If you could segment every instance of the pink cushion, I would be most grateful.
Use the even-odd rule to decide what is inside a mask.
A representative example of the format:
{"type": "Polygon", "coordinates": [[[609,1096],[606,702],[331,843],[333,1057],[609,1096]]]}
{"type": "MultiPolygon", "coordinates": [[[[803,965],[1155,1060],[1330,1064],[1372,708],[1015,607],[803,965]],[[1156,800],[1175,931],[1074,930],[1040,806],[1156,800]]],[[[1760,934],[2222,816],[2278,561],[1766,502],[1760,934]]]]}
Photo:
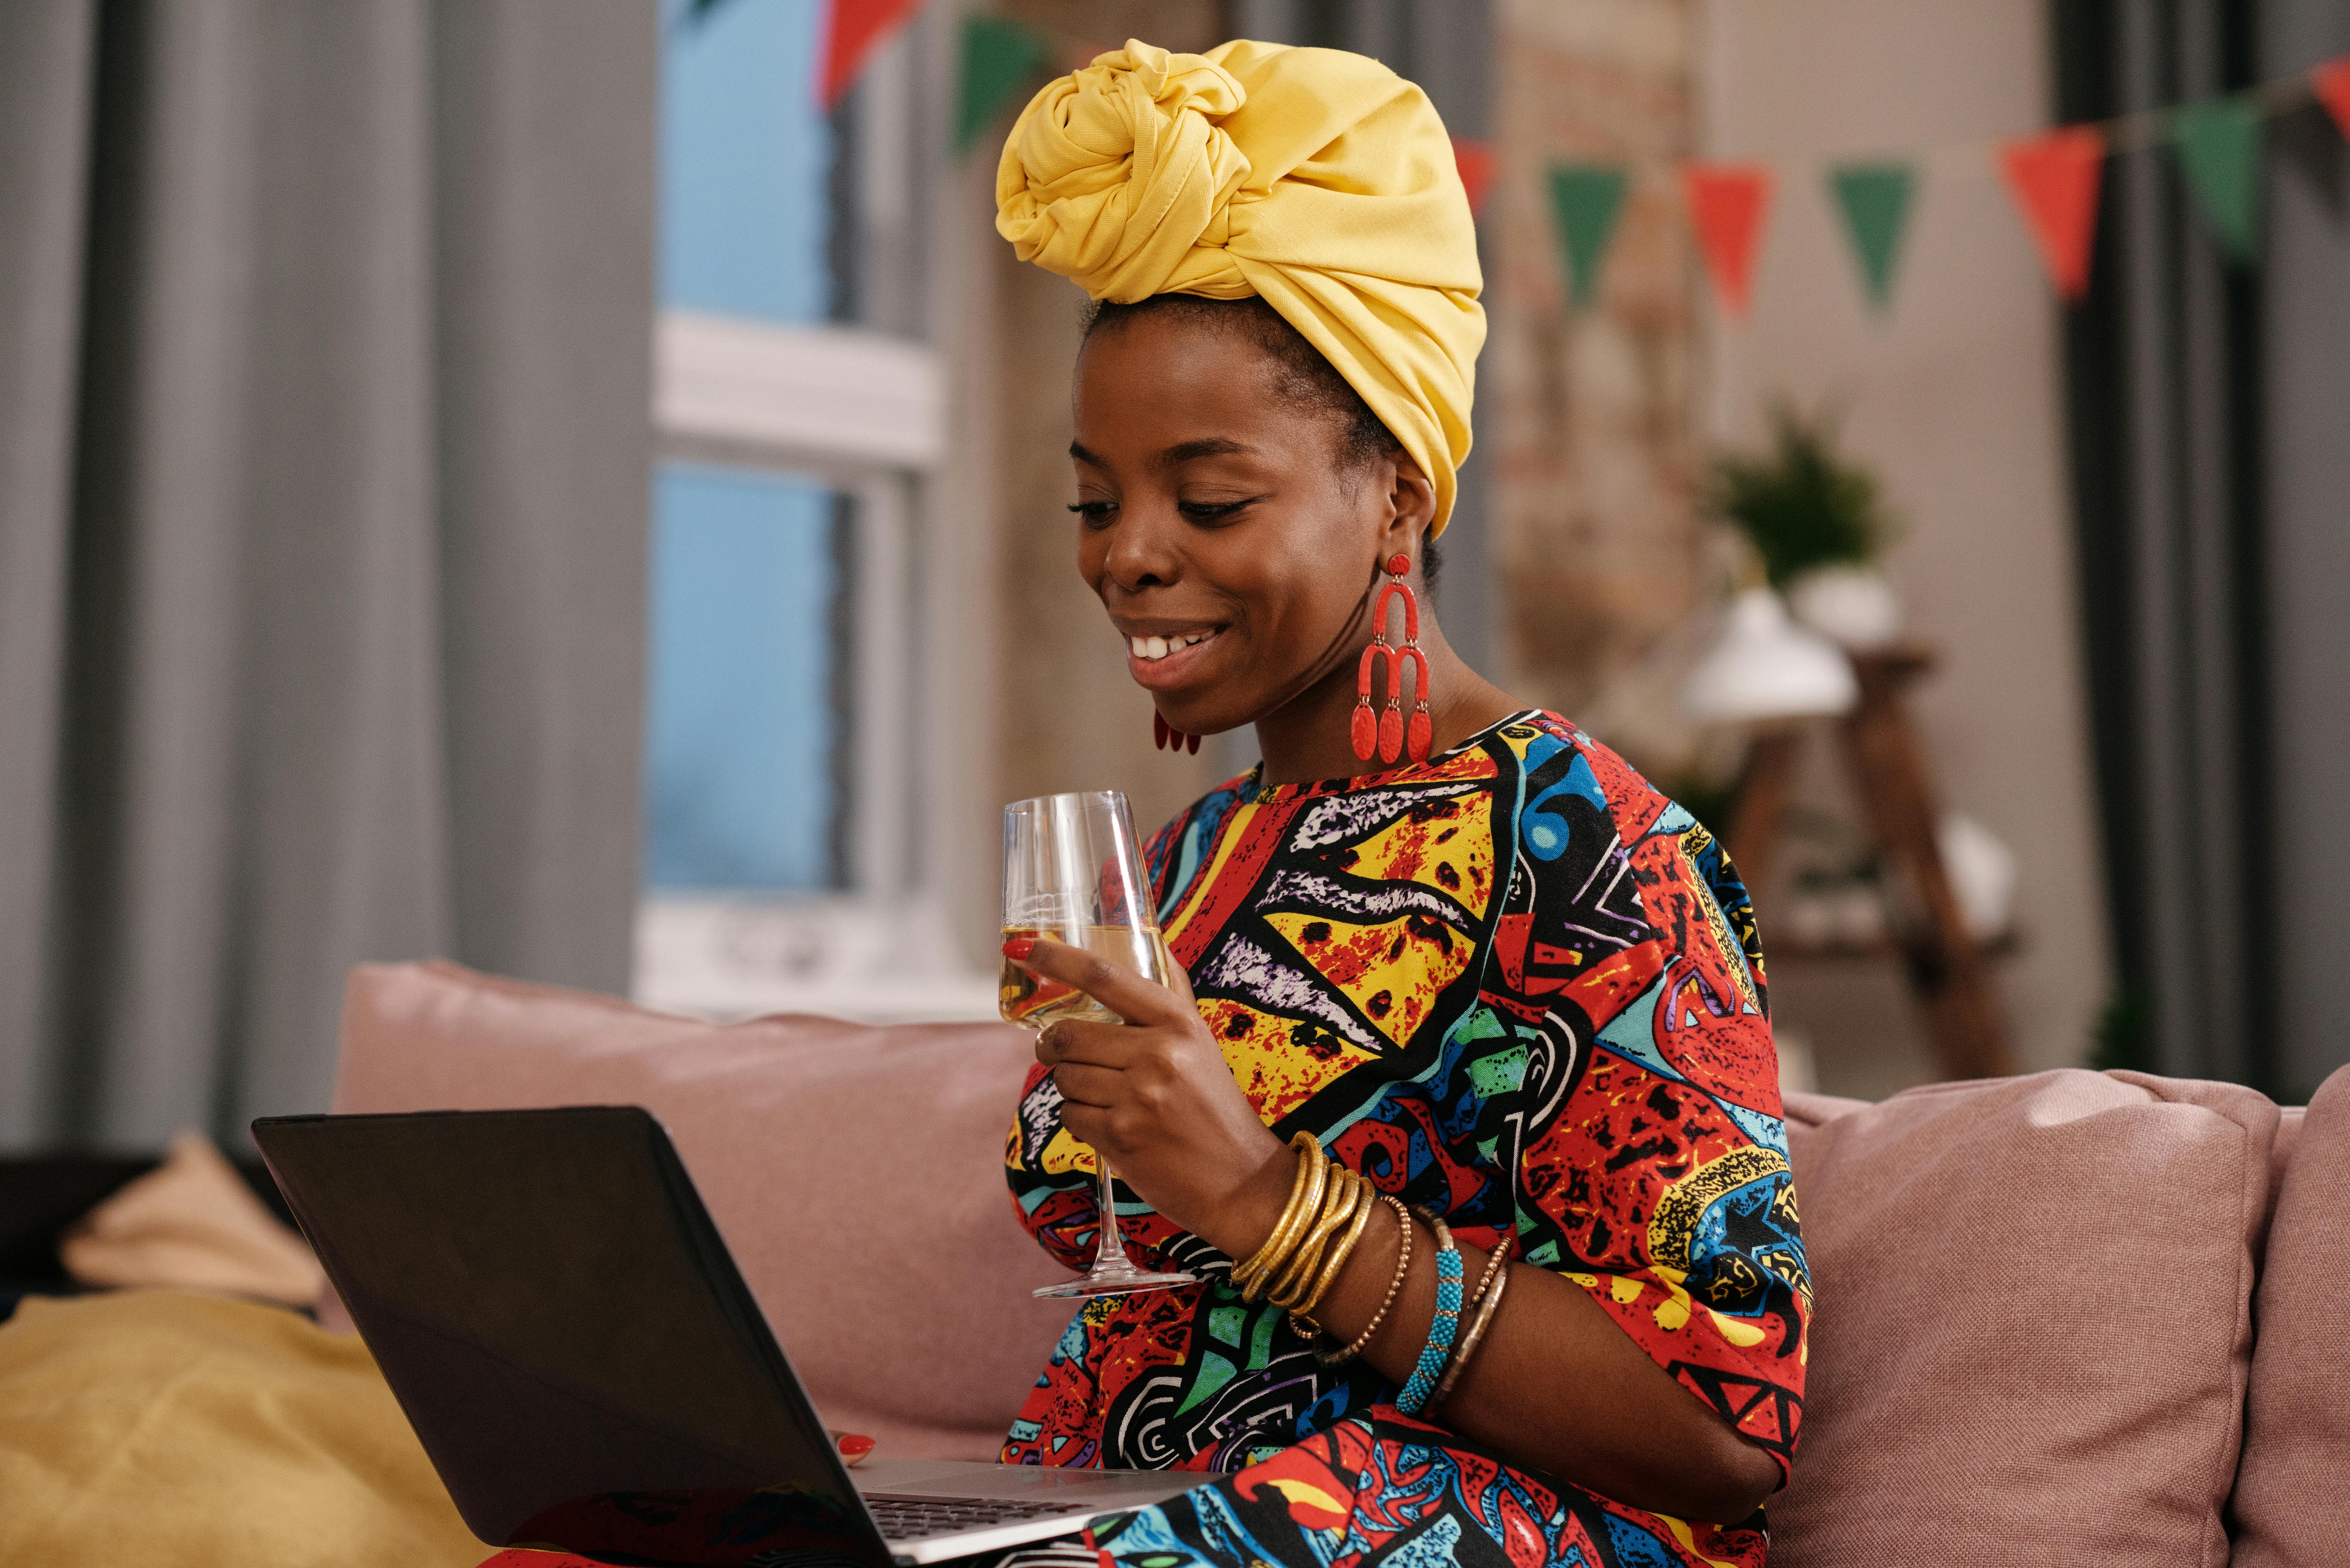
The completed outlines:
{"type": "Polygon", "coordinates": [[[1874,1106],[1791,1096],[1788,1130],[1817,1309],[1810,1337],[1805,1421],[1792,1482],[1772,1509],[1773,1568],[1902,1564],[2222,1564],[2229,1557],[2220,1512],[2234,1472],[2250,1347],[2253,1242],[2265,1213],[2276,1107],[2258,1093],[2230,1085],[2064,1070],[2012,1079],[1929,1085],[1874,1106]]]}
{"type": "Polygon", "coordinates": [[[772,1327],[830,1425],[875,1436],[889,1457],[992,1458],[1070,1313],[1068,1304],[1032,1300],[1033,1287],[1066,1277],[1019,1228],[1002,1173],[1003,1143],[1032,1047],[1025,1033],[1000,1023],[876,1027],[809,1017],[775,1017],[724,1027],[646,1012],[611,999],[484,977],[449,963],[360,966],[347,986],[338,1112],[615,1104],[643,1105],[663,1121],[772,1327]]]}
{"type": "Polygon", "coordinates": [[[2346,1282],[2350,1282],[2350,1067],[2334,1073],[2312,1099],[2299,1130],[2271,1229],[2256,1305],[2259,1336],[2251,1368],[2244,1446],[2231,1511],[2240,1533],[2233,1563],[2246,1568],[2309,1568],[2343,1562],[2350,1552],[2350,1354],[2342,1335],[2346,1282]]]}

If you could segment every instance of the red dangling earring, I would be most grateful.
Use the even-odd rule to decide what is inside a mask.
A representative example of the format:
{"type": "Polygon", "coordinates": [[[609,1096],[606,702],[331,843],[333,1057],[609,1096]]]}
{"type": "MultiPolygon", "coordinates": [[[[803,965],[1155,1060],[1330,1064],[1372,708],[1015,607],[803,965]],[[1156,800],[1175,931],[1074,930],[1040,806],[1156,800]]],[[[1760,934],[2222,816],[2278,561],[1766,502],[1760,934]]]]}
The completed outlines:
{"type": "Polygon", "coordinates": [[[1364,762],[1373,759],[1375,749],[1380,759],[1391,764],[1407,747],[1412,762],[1425,762],[1433,741],[1429,701],[1430,675],[1427,659],[1418,644],[1416,597],[1405,579],[1411,563],[1399,552],[1384,563],[1389,579],[1380,586],[1375,604],[1374,639],[1364,651],[1358,671],[1358,701],[1351,719],[1350,736],[1355,753],[1364,762]],[[1384,654],[1389,661],[1388,700],[1383,712],[1374,719],[1371,699],[1377,659],[1384,654]],[[1405,622],[1405,640],[1399,649],[1386,640],[1389,596],[1401,596],[1405,622]],[[1415,705],[1407,726],[1400,706],[1402,679],[1407,660],[1415,667],[1415,705]]]}
{"type": "Polygon", "coordinates": [[[1199,750],[1201,737],[1174,730],[1154,708],[1154,739],[1157,749],[1184,751],[1195,755],[1199,750]]]}

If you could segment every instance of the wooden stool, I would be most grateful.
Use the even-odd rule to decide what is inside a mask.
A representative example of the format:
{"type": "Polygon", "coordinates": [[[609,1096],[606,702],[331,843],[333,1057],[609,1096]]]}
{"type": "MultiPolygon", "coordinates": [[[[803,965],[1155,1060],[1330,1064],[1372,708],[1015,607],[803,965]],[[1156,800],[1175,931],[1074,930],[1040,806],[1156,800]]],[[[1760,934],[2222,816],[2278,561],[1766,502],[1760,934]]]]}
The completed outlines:
{"type": "MultiPolygon", "coordinates": [[[[1840,723],[1846,757],[1872,843],[1906,898],[1888,912],[1912,989],[1925,1009],[1938,1064],[1946,1078],[1999,1077],[2017,1071],[2007,1027],[1981,945],[1965,925],[1940,853],[1937,810],[1929,764],[1906,701],[1906,690],[1932,668],[1932,653],[1915,645],[1851,654],[1860,692],[1856,708],[1840,723]]],[[[1803,739],[1801,729],[1781,725],[1756,734],[1738,784],[1725,846],[1751,891],[1765,886],[1776,861],[1803,739]]]]}

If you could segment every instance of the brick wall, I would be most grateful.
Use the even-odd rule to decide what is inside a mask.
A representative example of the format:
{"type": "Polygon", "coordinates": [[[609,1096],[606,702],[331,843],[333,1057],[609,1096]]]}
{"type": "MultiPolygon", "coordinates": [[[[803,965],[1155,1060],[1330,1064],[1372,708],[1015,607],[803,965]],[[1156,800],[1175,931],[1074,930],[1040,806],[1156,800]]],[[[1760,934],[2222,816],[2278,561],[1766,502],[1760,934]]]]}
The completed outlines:
{"type": "Polygon", "coordinates": [[[1691,7],[1684,0],[1509,0],[1496,14],[1499,174],[1485,218],[1492,333],[1480,370],[1479,435],[1492,454],[1510,679],[1519,696],[1582,715],[1693,610],[1700,592],[1707,537],[1693,506],[1700,456],[1693,426],[1698,357],[1695,265],[1671,186],[1671,163],[1691,149],[1691,7]],[[1635,174],[1590,306],[1572,306],[1546,182],[1553,164],[1581,160],[1630,163],[1635,174]]]}

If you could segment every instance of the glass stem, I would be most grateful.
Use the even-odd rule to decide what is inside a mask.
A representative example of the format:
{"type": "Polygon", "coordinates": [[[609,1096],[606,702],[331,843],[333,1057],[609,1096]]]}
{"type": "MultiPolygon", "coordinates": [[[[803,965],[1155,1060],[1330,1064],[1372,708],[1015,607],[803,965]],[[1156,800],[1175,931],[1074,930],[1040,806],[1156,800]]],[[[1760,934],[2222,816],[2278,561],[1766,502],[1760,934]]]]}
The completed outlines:
{"type": "Polygon", "coordinates": [[[1115,1211],[1112,1172],[1105,1157],[1097,1149],[1100,1223],[1095,1272],[1127,1269],[1130,1267],[1122,1241],[1115,1211]]]}

